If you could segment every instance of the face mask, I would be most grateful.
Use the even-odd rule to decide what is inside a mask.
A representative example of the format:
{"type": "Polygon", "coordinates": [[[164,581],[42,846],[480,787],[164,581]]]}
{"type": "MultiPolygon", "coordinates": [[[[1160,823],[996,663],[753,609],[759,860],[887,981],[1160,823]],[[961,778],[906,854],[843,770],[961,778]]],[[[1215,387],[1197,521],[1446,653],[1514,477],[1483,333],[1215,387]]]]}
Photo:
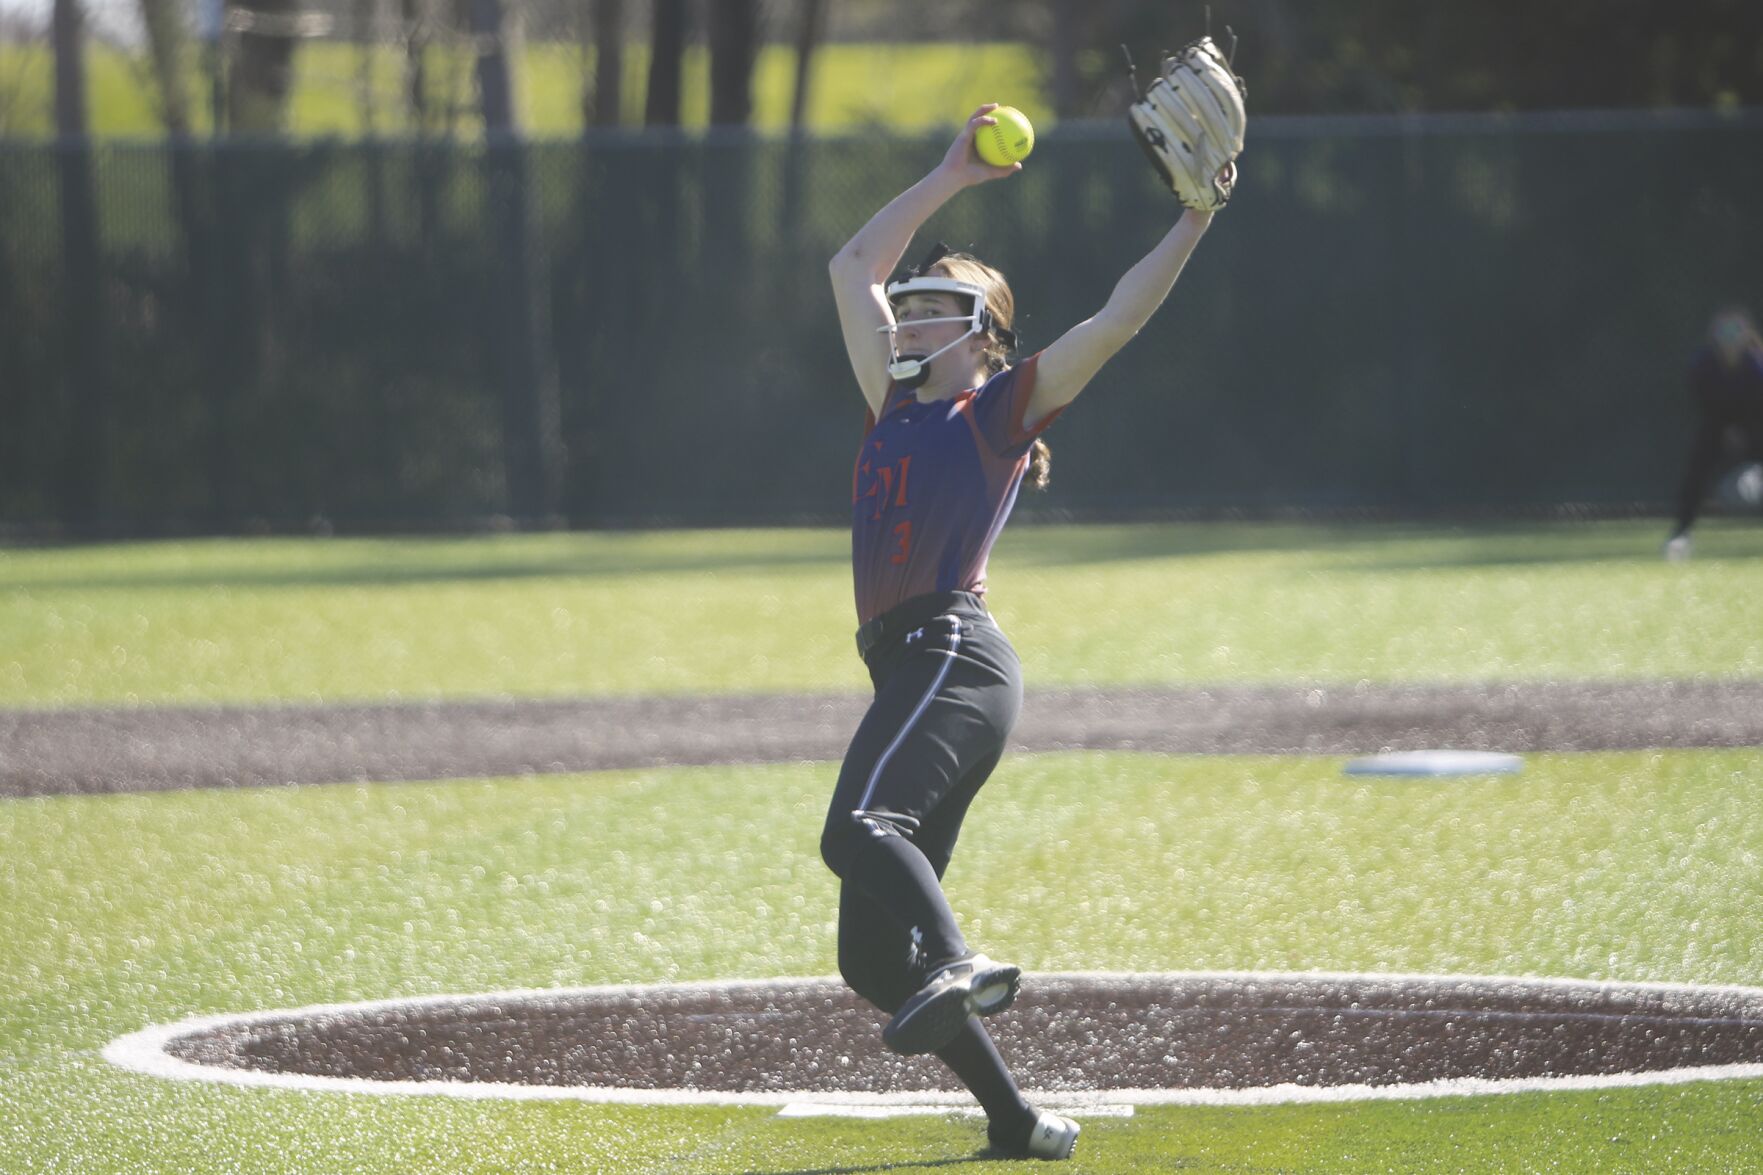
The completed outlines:
{"type": "Polygon", "coordinates": [[[917,388],[928,380],[930,362],[976,334],[984,333],[990,326],[990,317],[986,310],[984,290],[975,284],[938,277],[917,277],[891,284],[885,289],[890,302],[898,305],[905,296],[916,293],[944,293],[966,298],[971,309],[966,315],[944,316],[915,320],[919,324],[950,322],[968,323],[968,331],[929,355],[902,355],[898,349],[898,322],[893,322],[876,329],[888,333],[890,350],[889,375],[904,388],[917,388]]]}

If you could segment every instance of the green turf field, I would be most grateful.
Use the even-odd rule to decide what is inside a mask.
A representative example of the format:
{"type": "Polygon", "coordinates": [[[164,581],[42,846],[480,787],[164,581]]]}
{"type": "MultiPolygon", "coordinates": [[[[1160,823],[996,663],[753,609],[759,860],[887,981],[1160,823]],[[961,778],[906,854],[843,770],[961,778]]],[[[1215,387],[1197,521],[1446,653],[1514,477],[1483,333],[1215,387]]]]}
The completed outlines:
{"type": "MultiPolygon", "coordinates": [[[[967,1164],[982,1144],[977,1123],[957,1118],[783,1120],[768,1108],[655,1108],[298,1093],[175,1083],[114,1070],[97,1053],[115,1035],[186,1015],[426,993],[832,972],[833,883],[814,852],[831,767],[800,764],[497,780],[0,801],[0,1171],[747,1172],[933,1171],[967,1164]]],[[[1304,969],[1517,974],[1763,984],[1763,750],[1529,756],[1523,775],[1445,784],[1345,779],[1337,759],[1069,753],[1011,758],[978,801],[948,882],[970,935],[1036,969],[1304,969]]],[[[0,705],[857,687],[842,536],[823,532],[727,532],[659,535],[563,535],[474,540],[206,542],[0,551],[0,705]]],[[[1656,523],[1447,529],[1253,526],[1016,528],[994,559],[995,606],[1024,652],[1030,683],[1763,675],[1756,597],[1763,529],[1709,523],[1689,565],[1660,563],[1656,523]]],[[[1763,1081],[1392,1103],[1236,1108],[1151,1107],[1087,1124],[1074,1171],[1755,1171],[1763,1081]]]]}
{"type": "MultiPolygon", "coordinates": [[[[847,537],[817,529],[686,533],[559,534],[488,539],[199,541],[0,552],[0,705],[609,694],[860,688],[865,680],[853,654],[847,537]]],[[[1757,622],[1763,527],[1710,523],[1699,530],[1697,559],[1681,566],[1659,560],[1660,524],[1615,522],[1449,529],[1275,525],[1016,527],[1002,538],[992,564],[992,607],[1021,650],[1030,684],[1456,680],[1763,675],[1763,625],[1757,622]]]]}
{"type": "MultiPolygon", "coordinates": [[[[807,120],[816,133],[846,133],[877,125],[904,131],[956,125],[981,101],[1000,101],[1020,107],[1039,125],[1052,119],[1039,56],[1026,44],[828,44],[817,55],[807,120]]],[[[359,97],[363,60],[353,45],[323,41],[302,45],[296,56],[289,131],[296,137],[359,136],[364,128],[359,97]]],[[[525,49],[520,115],[526,132],[541,137],[576,135],[582,127],[581,91],[594,63],[578,47],[536,42],[525,49]]],[[[94,134],[118,138],[156,137],[164,132],[151,76],[142,60],[110,47],[96,45],[89,54],[89,100],[94,134]]],[[[0,136],[46,137],[52,133],[53,67],[46,45],[0,45],[0,136]]],[[[796,63],[793,47],[762,46],[755,69],[753,125],[763,132],[787,130],[796,63]]],[[[437,45],[429,54],[428,67],[434,106],[463,105],[459,133],[473,137],[480,133],[471,55],[464,46],[437,45]]],[[[407,131],[401,112],[403,49],[381,46],[368,57],[365,74],[376,105],[375,130],[382,135],[407,131]]],[[[680,105],[684,125],[699,130],[708,124],[708,51],[698,46],[686,52],[680,105]]],[[[621,108],[625,125],[641,125],[648,68],[647,46],[627,50],[621,108]]],[[[210,128],[206,84],[193,57],[187,70],[191,115],[199,132],[210,128]]]]}

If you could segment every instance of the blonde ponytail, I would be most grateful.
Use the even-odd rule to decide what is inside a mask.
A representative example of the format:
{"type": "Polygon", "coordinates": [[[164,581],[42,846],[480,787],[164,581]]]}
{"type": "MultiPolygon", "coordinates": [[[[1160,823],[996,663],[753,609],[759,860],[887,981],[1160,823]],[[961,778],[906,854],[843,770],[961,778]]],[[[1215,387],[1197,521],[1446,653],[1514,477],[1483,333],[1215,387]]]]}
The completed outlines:
{"type": "Polygon", "coordinates": [[[1051,460],[1050,448],[1044,440],[1036,438],[1031,446],[1029,465],[1025,480],[1034,490],[1045,490],[1049,484],[1051,460]]]}

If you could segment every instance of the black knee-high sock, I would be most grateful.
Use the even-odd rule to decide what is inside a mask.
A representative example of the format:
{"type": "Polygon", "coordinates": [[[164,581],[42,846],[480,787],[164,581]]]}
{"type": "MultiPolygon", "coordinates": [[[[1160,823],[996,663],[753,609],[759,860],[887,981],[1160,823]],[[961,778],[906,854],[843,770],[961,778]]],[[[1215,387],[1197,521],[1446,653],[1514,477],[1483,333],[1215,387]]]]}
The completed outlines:
{"type": "Polygon", "coordinates": [[[918,847],[899,835],[884,835],[868,840],[848,865],[843,878],[895,918],[902,927],[916,931],[922,958],[935,963],[967,954],[967,948],[933,866],[918,847]]]}
{"type": "Polygon", "coordinates": [[[1028,1102],[1024,1099],[991,1037],[977,1017],[969,1017],[958,1035],[935,1055],[955,1073],[981,1104],[992,1124],[1013,1138],[1019,1128],[1025,1134],[1033,1112],[1028,1102]]]}

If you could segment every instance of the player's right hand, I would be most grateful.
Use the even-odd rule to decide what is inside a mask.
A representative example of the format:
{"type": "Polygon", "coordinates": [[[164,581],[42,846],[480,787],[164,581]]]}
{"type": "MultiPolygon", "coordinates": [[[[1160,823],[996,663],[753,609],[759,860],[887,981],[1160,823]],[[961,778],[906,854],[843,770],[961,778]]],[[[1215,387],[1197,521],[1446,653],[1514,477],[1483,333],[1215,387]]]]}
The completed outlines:
{"type": "Polygon", "coordinates": [[[949,148],[938,168],[950,174],[966,185],[970,185],[1007,177],[1021,170],[1022,164],[1018,162],[1005,166],[993,166],[980,159],[975,146],[975,137],[981,127],[995,125],[997,121],[989,113],[998,108],[999,103],[986,103],[977,108],[949,148]]]}

